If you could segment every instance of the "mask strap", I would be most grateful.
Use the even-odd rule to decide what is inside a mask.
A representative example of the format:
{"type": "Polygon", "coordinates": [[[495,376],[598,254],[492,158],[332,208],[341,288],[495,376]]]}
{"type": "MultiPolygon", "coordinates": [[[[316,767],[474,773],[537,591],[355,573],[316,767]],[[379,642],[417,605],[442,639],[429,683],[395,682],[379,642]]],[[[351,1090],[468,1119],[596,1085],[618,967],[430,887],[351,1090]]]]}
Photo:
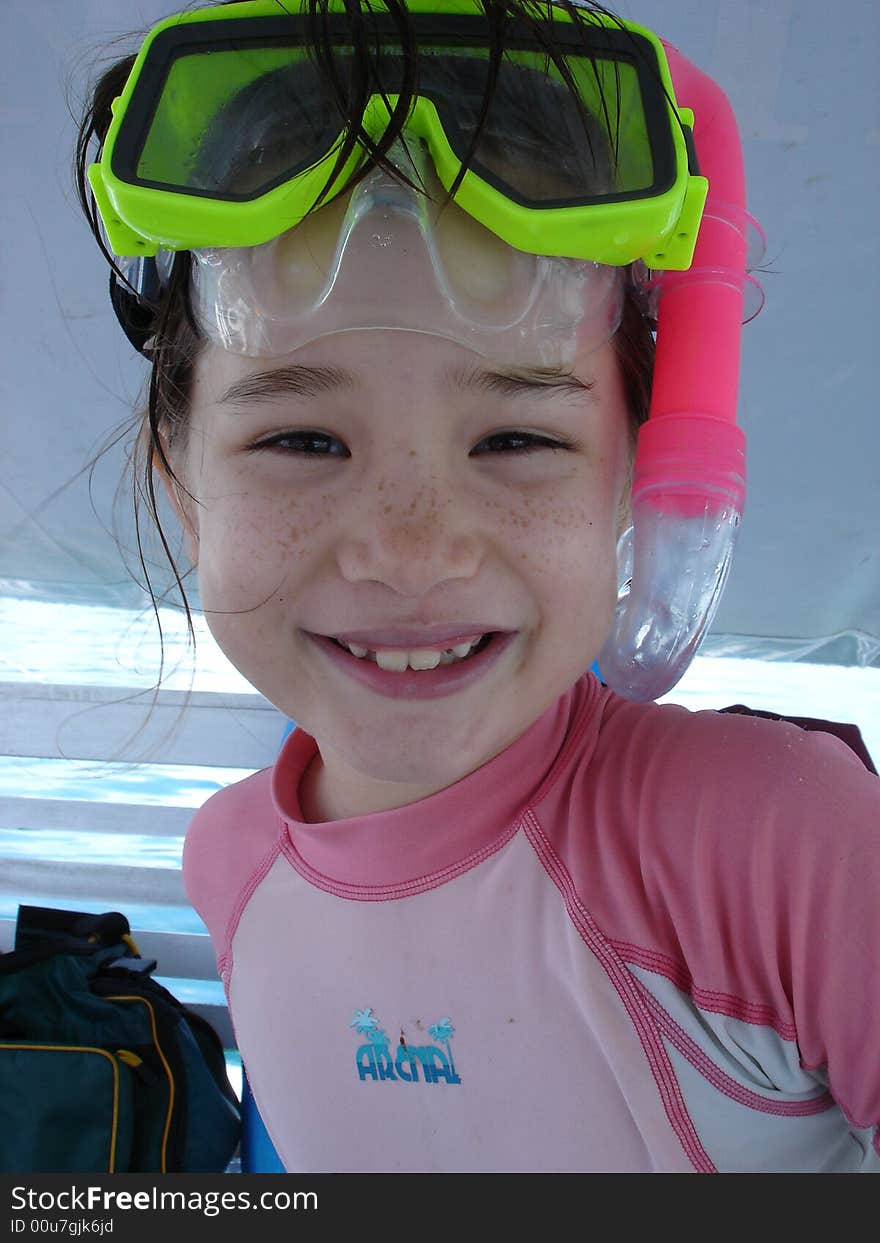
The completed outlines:
{"type": "Polygon", "coordinates": [[[130,344],[144,357],[151,361],[152,352],[150,346],[155,329],[155,322],[162,293],[170,275],[173,258],[168,252],[159,252],[166,261],[162,267],[155,257],[140,257],[132,260],[121,276],[111,269],[109,284],[110,300],[117,319],[130,344]]]}

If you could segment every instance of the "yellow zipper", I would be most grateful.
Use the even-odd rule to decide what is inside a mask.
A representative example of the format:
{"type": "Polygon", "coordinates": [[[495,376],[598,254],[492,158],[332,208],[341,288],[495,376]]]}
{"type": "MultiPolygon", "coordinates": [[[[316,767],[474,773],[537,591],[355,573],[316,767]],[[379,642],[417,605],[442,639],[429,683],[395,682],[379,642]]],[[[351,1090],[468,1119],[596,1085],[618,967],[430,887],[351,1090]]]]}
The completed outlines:
{"type": "Polygon", "coordinates": [[[115,1001],[133,1001],[145,1005],[149,1011],[150,1021],[154,1044],[163,1065],[169,1084],[169,1100],[162,1140],[160,1156],[161,1173],[166,1173],[167,1151],[167,1145],[175,1101],[175,1087],[172,1072],[159,1042],[154,1009],[147,999],[138,995],[114,995],[107,999],[115,1001]]]}

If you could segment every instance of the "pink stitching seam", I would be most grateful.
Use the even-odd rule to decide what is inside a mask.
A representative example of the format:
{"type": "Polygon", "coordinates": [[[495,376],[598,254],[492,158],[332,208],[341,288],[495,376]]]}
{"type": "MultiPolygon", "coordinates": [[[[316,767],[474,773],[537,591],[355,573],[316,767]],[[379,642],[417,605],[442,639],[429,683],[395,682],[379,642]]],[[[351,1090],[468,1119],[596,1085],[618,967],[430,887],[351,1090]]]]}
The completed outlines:
{"type": "Polygon", "coordinates": [[[604,969],[629,1015],[643,1048],[668,1118],[689,1160],[698,1172],[713,1173],[718,1172],[702,1145],[686,1106],[669,1058],[651,1015],[635,985],[635,981],[604,938],[587,910],[582,903],[567,869],[556,853],[533,814],[527,810],[524,819],[524,831],[545,870],[562,895],[570,917],[582,940],[604,969]]]}
{"type": "MultiPolygon", "coordinates": [[[[748,1002],[741,998],[715,990],[708,990],[696,986],[690,973],[679,964],[663,955],[623,941],[610,941],[611,945],[625,961],[641,966],[650,971],[663,975],[682,991],[687,993],[701,1009],[714,1013],[719,1013],[749,1024],[771,1027],[783,1040],[797,1041],[798,1034],[795,1026],[782,1020],[773,1008],[759,1003],[748,1002]]],[[[802,1067],[806,1072],[821,1069],[829,1073],[829,1094],[854,1128],[863,1130],[878,1126],[877,1122],[860,1120],[835,1090],[830,1071],[824,1064],[811,1065],[802,1061],[802,1067]]]]}
{"type": "Polygon", "coordinates": [[[681,991],[688,993],[701,1008],[716,1013],[720,1013],[750,1024],[771,1027],[781,1038],[792,1041],[797,1039],[797,1031],[793,1024],[786,1021],[771,1007],[761,1003],[750,1002],[734,995],[697,986],[689,972],[680,964],[662,954],[622,941],[612,940],[611,944],[624,960],[666,977],[681,991]]]}
{"type": "MultiPolygon", "coordinates": [[[[233,965],[233,953],[232,944],[239,920],[257,887],[265,878],[281,851],[281,841],[276,840],[261,861],[256,867],[240,891],[233,907],[227,927],[225,939],[225,951],[222,957],[227,975],[223,979],[225,980],[231,977],[233,965]]],[[[279,828],[283,829],[283,822],[278,818],[279,828]]]]}
{"type": "Polygon", "coordinates": [[[519,830],[521,821],[518,817],[499,838],[458,862],[436,872],[394,885],[370,885],[352,884],[336,881],[313,868],[297,851],[289,836],[282,841],[281,850],[287,860],[297,873],[314,886],[337,897],[355,901],[388,901],[416,895],[438,887],[473,868],[503,848],[519,830]]]}
{"type": "Polygon", "coordinates": [[[664,1034],[686,1059],[718,1090],[735,1101],[757,1111],[783,1116],[810,1116],[834,1107],[836,1103],[828,1091],[824,1091],[818,1096],[805,1101],[779,1101],[766,1098],[739,1084],[716,1065],[681,1027],[641,981],[636,982],[664,1034]]]}

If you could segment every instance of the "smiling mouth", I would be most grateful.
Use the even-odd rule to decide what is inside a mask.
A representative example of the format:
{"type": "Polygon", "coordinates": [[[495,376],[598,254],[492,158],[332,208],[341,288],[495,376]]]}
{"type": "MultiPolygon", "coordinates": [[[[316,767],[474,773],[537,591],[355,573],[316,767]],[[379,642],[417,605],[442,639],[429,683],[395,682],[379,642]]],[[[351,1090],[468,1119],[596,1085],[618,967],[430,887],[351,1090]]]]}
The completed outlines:
{"type": "Polygon", "coordinates": [[[473,656],[485,650],[494,636],[494,632],[487,632],[477,638],[445,648],[389,648],[374,650],[360,645],[339,640],[331,637],[331,641],[339,648],[360,660],[371,662],[386,672],[428,671],[443,666],[464,663],[473,656]]]}

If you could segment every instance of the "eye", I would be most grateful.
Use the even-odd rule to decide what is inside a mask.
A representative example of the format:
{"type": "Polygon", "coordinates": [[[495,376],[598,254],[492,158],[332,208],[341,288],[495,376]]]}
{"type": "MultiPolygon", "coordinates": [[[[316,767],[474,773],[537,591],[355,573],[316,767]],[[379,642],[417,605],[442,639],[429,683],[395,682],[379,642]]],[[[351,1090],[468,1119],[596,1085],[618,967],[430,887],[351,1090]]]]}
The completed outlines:
{"type": "Polygon", "coordinates": [[[520,431],[504,431],[491,434],[479,442],[471,451],[471,455],[496,454],[514,454],[521,455],[544,450],[567,450],[572,447],[570,443],[535,433],[520,431]]]}
{"type": "Polygon", "coordinates": [[[270,450],[289,455],[313,458],[333,456],[343,458],[350,458],[350,451],[340,440],[326,433],[310,429],[279,433],[261,441],[253,446],[253,451],[270,450]]]}

